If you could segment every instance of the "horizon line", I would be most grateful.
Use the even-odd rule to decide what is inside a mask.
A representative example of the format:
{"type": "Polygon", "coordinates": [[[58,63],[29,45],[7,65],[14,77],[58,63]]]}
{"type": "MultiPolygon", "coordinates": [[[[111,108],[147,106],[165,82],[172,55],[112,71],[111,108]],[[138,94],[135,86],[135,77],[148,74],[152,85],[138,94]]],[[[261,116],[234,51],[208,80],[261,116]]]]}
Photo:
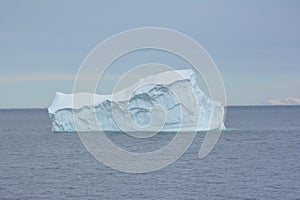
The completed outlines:
{"type": "MultiPolygon", "coordinates": [[[[254,104],[246,104],[242,105],[237,104],[233,105],[225,105],[225,107],[255,107],[253,106],[260,107],[270,107],[275,106],[273,107],[286,106],[300,106],[300,105],[270,105],[254,104]]],[[[26,110],[35,109],[48,109],[48,107],[0,107],[0,110],[14,110],[12,109],[19,110],[17,109],[21,110],[25,110],[28,109],[26,110]]]]}

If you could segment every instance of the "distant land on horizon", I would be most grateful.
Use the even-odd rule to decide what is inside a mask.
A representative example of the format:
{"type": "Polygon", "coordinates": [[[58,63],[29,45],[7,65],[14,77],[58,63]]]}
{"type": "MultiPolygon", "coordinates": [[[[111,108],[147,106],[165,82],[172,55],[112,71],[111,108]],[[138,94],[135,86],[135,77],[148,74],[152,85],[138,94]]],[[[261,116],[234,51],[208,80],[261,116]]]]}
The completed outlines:
{"type": "Polygon", "coordinates": [[[300,105],[300,98],[287,97],[287,98],[280,99],[276,99],[263,101],[259,104],[264,105],[300,105]]]}

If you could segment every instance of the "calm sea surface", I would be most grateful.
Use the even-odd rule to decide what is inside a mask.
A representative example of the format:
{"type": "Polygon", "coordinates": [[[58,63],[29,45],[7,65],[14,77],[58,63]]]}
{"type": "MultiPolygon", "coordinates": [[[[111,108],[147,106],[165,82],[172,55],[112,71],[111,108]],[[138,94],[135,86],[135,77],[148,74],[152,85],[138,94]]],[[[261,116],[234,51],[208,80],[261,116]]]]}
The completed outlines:
{"type": "MultiPolygon", "coordinates": [[[[300,106],[284,106],[272,107],[228,107],[226,125],[229,130],[222,133],[220,139],[211,153],[202,160],[198,159],[198,154],[204,134],[198,133],[192,145],[182,157],[169,166],[159,171],[143,174],[132,174],[119,172],[103,165],[87,152],[76,133],[52,133],[47,110],[0,110],[0,199],[141,199],[272,199],[300,199],[300,106]]],[[[174,134],[161,133],[152,138],[135,140],[122,133],[108,133],[108,137],[115,143],[132,151],[152,151],[165,145],[173,138],[174,134]]]]}

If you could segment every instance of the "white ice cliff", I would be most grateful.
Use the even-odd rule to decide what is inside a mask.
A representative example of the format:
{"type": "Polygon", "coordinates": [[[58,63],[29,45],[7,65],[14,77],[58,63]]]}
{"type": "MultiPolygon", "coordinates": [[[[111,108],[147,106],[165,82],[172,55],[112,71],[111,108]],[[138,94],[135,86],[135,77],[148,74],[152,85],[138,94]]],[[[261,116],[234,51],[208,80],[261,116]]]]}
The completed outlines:
{"type": "Polygon", "coordinates": [[[131,86],[112,95],[102,95],[86,93],[67,94],[61,93],[57,93],[51,105],[48,109],[49,115],[52,122],[52,132],[99,131],[155,131],[158,129],[165,132],[172,131],[186,131],[195,130],[200,131],[216,129],[224,129],[224,108],[219,102],[211,100],[200,89],[197,84],[196,77],[192,70],[179,70],[175,71],[169,71],[150,76],[140,80],[131,86]],[[84,99],[90,99],[93,98],[93,103],[88,102],[84,99]]]}

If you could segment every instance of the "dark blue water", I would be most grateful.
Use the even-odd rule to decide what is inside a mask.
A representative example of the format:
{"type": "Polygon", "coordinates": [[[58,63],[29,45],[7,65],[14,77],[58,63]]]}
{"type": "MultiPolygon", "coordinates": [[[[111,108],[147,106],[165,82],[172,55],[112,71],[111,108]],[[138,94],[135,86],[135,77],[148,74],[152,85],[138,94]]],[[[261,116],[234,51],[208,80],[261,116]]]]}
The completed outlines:
{"type": "MultiPolygon", "coordinates": [[[[0,110],[0,199],[140,199],[295,199],[300,199],[300,107],[293,106],[291,107],[228,107],[226,124],[230,131],[223,132],[219,141],[211,153],[203,160],[198,159],[198,152],[204,135],[199,132],[188,151],[178,160],[169,166],[159,171],[143,174],[131,174],[119,172],[104,166],[86,151],[76,133],[52,133],[49,118],[46,110],[0,110]]],[[[144,149],[154,149],[166,144],[173,136],[169,134],[160,134],[148,140],[148,146],[143,144],[144,149]]],[[[127,147],[139,146],[121,132],[108,135],[114,142],[127,147]]]]}

